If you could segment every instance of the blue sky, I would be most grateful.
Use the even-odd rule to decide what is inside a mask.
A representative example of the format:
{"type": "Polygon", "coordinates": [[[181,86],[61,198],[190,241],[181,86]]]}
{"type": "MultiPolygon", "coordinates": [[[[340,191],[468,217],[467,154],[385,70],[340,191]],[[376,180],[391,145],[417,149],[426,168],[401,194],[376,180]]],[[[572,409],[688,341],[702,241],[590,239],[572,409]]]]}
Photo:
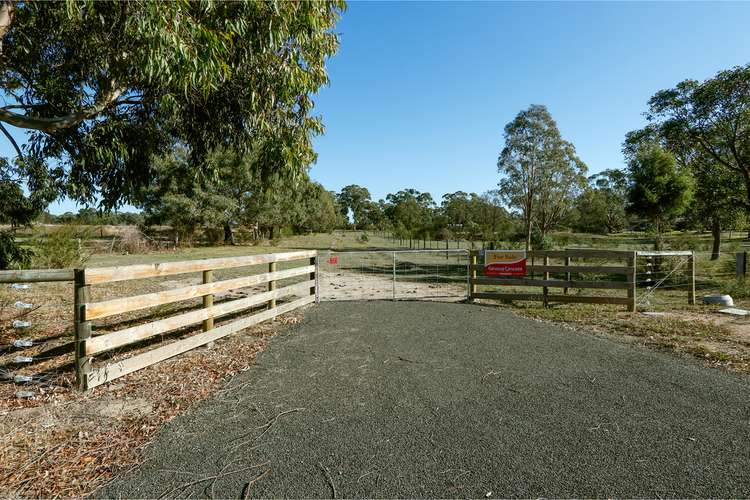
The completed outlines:
{"type": "MultiPolygon", "coordinates": [[[[327,133],[314,141],[319,155],[310,175],[333,191],[353,182],[369,188],[375,200],[405,187],[431,192],[438,201],[442,193],[460,190],[483,192],[497,185],[496,159],[501,148],[503,126],[530,104],[547,104],[565,139],[572,141],[591,172],[622,167],[621,144],[625,133],[644,124],[643,112],[651,94],[687,78],[704,79],[727,67],[750,63],[750,3],[351,3],[336,30],[341,34],[341,51],[328,63],[331,82],[316,98],[317,111],[324,119],[327,133]]],[[[69,201],[51,207],[55,214],[73,207],[69,201]]],[[[5,143],[3,153],[11,153],[5,143]]]]}
{"type": "Polygon", "coordinates": [[[706,79],[722,69],[750,62],[750,3],[352,3],[338,26],[342,48],[328,66],[332,84],[321,92],[316,102],[326,124],[326,134],[315,142],[319,157],[311,176],[335,191],[352,182],[369,188],[375,200],[406,186],[431,192],[437,200],[444,193],[459,190],[481,192],[495,188],[498,178],[495,161],[502,146],[502,127],[529,104],[547,104],[565,139],[572,141],[591,172],[624,166],[620,149],[625,133],[643,125],[647,99],[657,91],[687,78],[706,79]]]}

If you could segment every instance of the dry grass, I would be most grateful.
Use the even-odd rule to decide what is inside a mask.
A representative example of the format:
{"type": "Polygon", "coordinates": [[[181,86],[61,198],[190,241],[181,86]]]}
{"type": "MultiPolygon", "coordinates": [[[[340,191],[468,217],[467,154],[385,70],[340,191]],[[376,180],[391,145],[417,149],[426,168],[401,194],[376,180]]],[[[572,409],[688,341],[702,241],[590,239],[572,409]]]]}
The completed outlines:
{"type": "Polygon", "coordinates": [[[140,371],[84,394],[72,390],[70,373],[40,391],[34,400],[20,400],[12,397],[6,387],[3,391],[0,457],[0,497],[77,497],[91,492],[107,482],[113,475],[139,463],[144,449],[160,426],[196,403],[209,397],[231,376],[248,368],[280,325],[298,322],[300,313],[285,316],[270,324],[264,324],[218,341],[212,349],[198,349],[140,371]]]}
{"type": "Polygon", "coordinates": [[[718,314],[715,307],[695,306],[689,311],[624,313],[622,306],[577,304],[555,305],[546,309],[539,304],[519,303],[512,306],[504,306],[519,314],[538,320],[573,326],[580,330],[606,336],[617,341],[635,344],[697,358],[707,365],[740,373],[750,373],[750,320],[718,314]]]}
{"type": "MultiPolygon", "coordinates": [[[[137,372],[83,394],[74,390],[73,354],[72,283],[36,283],[26,290],[13,289],[4,284],[0,289],[0,370],[4,383],[0,383],[0,437],[0,497],[74,497],[90,493],[110,479],[116,473],[140,463],[143,450],[160,426],[191,406],[215,393],[226,379],[248,367],[281,325],[299,321],[299,313],[291,314],[217,341],[212,349],[200,348],[137,372]],[[32,384],[15,384],[14,375],[30,375],[34,377],[32,384]],[[34,341],[31,348],[13,348],[13,342],[20,339],[34,341]],[[34,399],[18,399],[15,393],[20,390],[33,390],[34,399]],[[26,329],[12,328],[13,320],[28,320],[32,326],[26,329]],[[32,364],[14,364],[15,356],[32,356],[32,364]],[[14,305],[16,301],[34,304],[32,309],[18,309],[14,305]]],[[[93,287],[91,300],[102,300],[184,286],[199,280],[194,274],[121,282],[93,287]]],[[[256,253],[265,249],[256,247],[227,247],[214,249],[191,249],[185,252],[161,252],[144,256],[107,254],[94,256],[97,265],[107,265],[256,253]]],[[[168,315],[185,308],[200,307],[200,300],[194,300],[118,316],[95,322],[94,333],[99,334],[168,315]]],[[[196,332],[182,331],[100,356],[97,363],[139,353],[162,341],[169,341],[196,332]]],[[[215,278],[220,279],[265,271],[264,266],[218,271],[215,278]]],[[[231,297],[219,297],[218,303],[231,297]]]]}

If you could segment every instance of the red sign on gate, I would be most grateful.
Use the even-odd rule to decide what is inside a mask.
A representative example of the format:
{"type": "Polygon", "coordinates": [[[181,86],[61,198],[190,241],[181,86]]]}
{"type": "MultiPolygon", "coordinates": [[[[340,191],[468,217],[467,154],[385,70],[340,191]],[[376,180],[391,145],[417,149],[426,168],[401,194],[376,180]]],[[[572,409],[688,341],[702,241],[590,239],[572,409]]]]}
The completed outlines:
{"type": "Polygon", "coordinates": [[[334,265],[338,263],[338,258],[337,256],[333,256],[328,258],[328,264],[334,265]]]}
{"type": "Polygon", "coordinates": [[[496,250],[486,250],[485,254],[484,275],[500,277],[505,276],[525,276],[527,271],[526,266],[526,251],[496,250]]]}

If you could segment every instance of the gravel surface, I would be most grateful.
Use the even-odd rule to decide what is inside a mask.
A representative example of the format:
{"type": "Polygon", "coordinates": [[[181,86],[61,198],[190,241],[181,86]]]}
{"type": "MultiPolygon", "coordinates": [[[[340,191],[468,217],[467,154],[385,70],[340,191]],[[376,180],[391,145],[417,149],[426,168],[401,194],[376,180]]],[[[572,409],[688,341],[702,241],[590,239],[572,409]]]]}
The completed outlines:
{"type": "Polygon", "coordinates": [[[233,378],[221,393],[168,424],[148,450],[146,463],[96,493],[101,497],[196,497],[239,498],[245,493],[253,497],[741,497],[750,496],[750,379],[707,368],[693,361],[521,318],[503,310],[475,305],[421,302],[329,302],[307,309],[304,320],[276,337],[250,370],[233,378]]]}

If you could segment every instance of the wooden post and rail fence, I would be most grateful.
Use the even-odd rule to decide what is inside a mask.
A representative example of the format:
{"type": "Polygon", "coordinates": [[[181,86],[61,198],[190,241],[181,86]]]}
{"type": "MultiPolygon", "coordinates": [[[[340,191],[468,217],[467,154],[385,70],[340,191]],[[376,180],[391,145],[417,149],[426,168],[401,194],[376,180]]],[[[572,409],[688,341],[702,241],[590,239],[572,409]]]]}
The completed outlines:
{"type": "Polygon", "coordinates": [[[84,391],[221,338],[319,300],[317,251],[294,251],[290,252],[234,257],[111,267],[68,270],[42,270],[0,271],[0,283],[73,281],[75,353],[75,369],[78,388],[84,391]],[[190,273],[202,272],[202,283],[158,292],[92,302],[92,288],[110,283],[190,273]],[[100,335],[93,335],[92,322],[104,318],[198,298],[202,300],[200,308],[100,335]],[[202,331],[132,356],[114,361],[96,362],[94,356],[162,335],[201,323],[202,331]],[[214,271],[254,266],[268,264],[268,272],[260,273],[255,272],[242,276],[218,281],[214,280],[214,271]],[[245,296],[241,298],[214,303],[214,294],[267,284],[267,291],[245,296]],[[219,326],[214,325],[215,319],[253,309],[252,314],[239,316],[219,326]],[[276,267],[279,262],[304,264],[281,270],[276,267]],[[290,279],[298,282],[278,287],[280,281],[290,279]],[[281,304],[276,304],[279,299],[287,299],[281,304]],[[266,305],[259,313],[256,308],[266,305]]]}
{"type": "MultiPolygon", "coordinates": [[[[294,251],[271,254],[98,268],[45,270],[0,271],[0,283],[73,282],[75,369],[79,389],[87,390],[244,329],[319,300],[319,264],[317,251],[294,251]],[[92,288],[118,282],[201,272],[201,284],[100,301],[92,301],[92,288]],[[200,306],[168,317],[137,324],[114,332],[98,333],[92,322],[119,315],[199,298],[200,306]],[[125,358],[106,359],[112,351],[128,348],[158,336],[183,330],[201,323],[201,331],[125,358]],[[217,281],[214,271],[249,267],[267,264],[267,272],[248,271],[246,275],[217,281]],[[264,285],[263,291],[216,303],[214,294],[264,285]],[[215,320],[232,315],[231,319],[219,326],[214,325],[215,320]],[[291,279],[295,282],[279,287],[279,281],[291,279]],[[279,270],[278,263],[293,265],[297,266],[279,270]]],[[[530,276],[520,278],[484,276],[479,251],[471,251],[467,278],[469,299],[520,300],[538,300],[545,304],[566,303],[622,304],[632,311],[636,310],[637,258],[641,256],[686,256],[688,266],[688,302],[695,304],[695,261],[693,252],[648,252],[584,249],[529,252],[528,256],[544,264],[526,266],[530,276]],[[622,295],[569,294],[568,289],[598,289],[622,291],[622,295]],[[505,287],[540,287],[541,293],[496,290],[505,287]],[[580,273],[606,275],[608,280],[572,279],[580,273]],[[584,263],[588,258],[607,263],[584,263]],[[551,264],[550,260],[559,260],[564,264],[551,264]],[[563,293],[553,293],[550,289],[562,289],[563,293]],[[479,290],[489,285],[495,290],[479,290]],[[552,276],[565,276],[558,280],[552,276]]]]}
{"type": "Polygon", "coordinates": [[[532,277],[505,277],[483,276],[484,264],[479,263],[480,251],[471,251],[470,258],[469,300],[484,299],[507,301],[540,301],[546,306],[551,303],[576,303],[615,304],[627,306],[628,311],[635,312],[637,308],[637,257],[662,256],[683,256],[687,258],[688,288],[688,304],[695,304],[695,261],[693,251],[667,252],[653,252],[586,249],[567,249],[547,251],[531,251],[526,254],[528,259],[542,259],[543,265],[527,265],[527,272],[532,277]],[[568,294],[568,289],[578,289],[621,290],[623,295],[568,294]],[[542,292],[506,291],[498,291],[498,287],[540,287],[542,292]],[[605,275],[607,279],[599,280],[572,279],[572,276],[581,273],[600,275],[605,275]],[[590,263],[582,263],[583,260],[604,260],[606,264],[590,263]],[[480,291],[478,286],[492,286],[496,290],[480,291]],[[550,259],[562,260],[564,264],[550,264],[550,259]],[[551,275],[564,275],[566,279],[551,279],[551,275]],[[550,293],[551,288],[562,289],[562,293],[550,293]],[[534,273],[541,273],[542,279],[534,278],[534,273]]]}

